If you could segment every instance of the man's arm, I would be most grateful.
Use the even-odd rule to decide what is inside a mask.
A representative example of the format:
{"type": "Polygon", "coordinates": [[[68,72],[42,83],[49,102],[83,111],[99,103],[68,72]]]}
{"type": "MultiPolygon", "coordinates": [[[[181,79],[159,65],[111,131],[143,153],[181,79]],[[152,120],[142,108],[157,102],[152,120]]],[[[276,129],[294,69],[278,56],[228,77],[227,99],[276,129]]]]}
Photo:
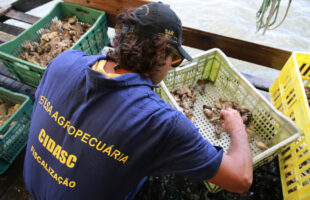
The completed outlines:
{"type": "Polygon", "coordinates": [[[239,113],[236,110],[230,109],[226,110],[222,110],[220,115],[224,120],[222,127],[230,134],[231,138],[231,145],[227,154],[224,154],[221,164],[218,171],[213,178],[205,181],[211,182],[221,187],[226,190],[231,192],[242,193],[247,192],[252,183],[253,177],[252,160],[252,156],[245,127],[239,113]]]}

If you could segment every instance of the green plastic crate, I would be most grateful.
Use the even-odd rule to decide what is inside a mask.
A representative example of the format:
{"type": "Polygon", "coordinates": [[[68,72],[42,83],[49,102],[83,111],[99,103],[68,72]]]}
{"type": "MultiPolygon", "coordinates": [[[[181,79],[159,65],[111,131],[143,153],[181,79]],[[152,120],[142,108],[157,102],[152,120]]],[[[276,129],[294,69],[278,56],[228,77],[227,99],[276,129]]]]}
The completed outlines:
{"type": "Polygon", "coordinates": [[[18,57],[23,51],[21,46],[27,42],[39,41],[43,28],[49,28],[53,21],[62,19],[68,17],[76,16],[80,22],[87,23],[93,26],[70,48],[73,49],[78,49],[82,50],[86,53],[92,55],[99,54],[102,48],[108,44],[107,28],[107,22],[105,12],[89,8],[74,4],[59,2],[55,6],[50,13],[41,19],[13,40],[0,45],[0,58],[12,74],[21,82],[37,87],[46,68],[21,59],[18,57]]]}
{"type": "Polygon", "coordinates": [[[32,109],[32,103],[29,97],[25,95],[19,93],[15,93],[9,90],[0,87],[0,99],[7,103],[20,104],[20,106],[16,112],[12,115],[10,117],[0,128],[0,174],[3,174],[6,170],[13,162],[16,157],[25,146],[27,142],[30,124],[32,109]],[[15,121],[14,126],[13,124],[10,128],[10,124],[15,121]]]}
{"type": "MultiPolygon", "coordinates": [[[[196,100],[194,104],[194,123],[203,137],[209,140],[213,145],[222,146],[226,153],[229,149],[231,141],[229,134],[223,134],[221,139],[217,139],[214,133],[214,126],[208,120],[203,113],[203,105],[213,106],[214,102],[221,97],[237,102],[240,105],[246,106],[252,113],[254,121],[254,129],[255,133],[250,143],[253,159],[253,167],[256,168],[270,161],[280,152],[282,147],[296,139],[301,133],[300,129],[288,118],[282,114],[277,110],[235,69],[221,50],[217,49],[212,49],[194,57],[193,61],[184,63],[180,67],[170,70],[163,82],[160,83],[161,88],[155,89],[158,95],[175,108],[180,110],[179,106],[173,97],[169,90],[179,88],[185,85],[189,86],[195,83],[200,79],[208,79],[209,83],[206,86],[206,92],[203,96],[196,92],[196,100]],[[255,144],[256,141],[262,141],[270,147],[266,150],[261,150],[255,144]]],[[[206,183],[206,187],[213,193],[220,191],[221,188],[211,183],[206,183]]]]}

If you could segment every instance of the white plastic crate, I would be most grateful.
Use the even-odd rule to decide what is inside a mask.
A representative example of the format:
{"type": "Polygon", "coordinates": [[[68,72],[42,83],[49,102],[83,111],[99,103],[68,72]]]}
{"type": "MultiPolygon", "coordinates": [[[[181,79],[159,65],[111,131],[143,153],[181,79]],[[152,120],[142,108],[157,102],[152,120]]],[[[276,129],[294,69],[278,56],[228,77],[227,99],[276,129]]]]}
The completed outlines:
{"type": "MultiPolygon", "coordinates": [[[[160,83],[160,88],[155,90],[159,96],[174,107],[180,110],[180,108],[168,90],[179,88],[185,85],[189,86],[195,83],[200,79],[208,79],[210,83],[207,83],[204,96],[197,93],[196,100],[194,106],[194,123],[204,138],[210,141],[213,145],[222,146],[227,153],[231,140],[229,134],[225,133],[222,135],[221,139],[217,139],[214,133],[214,126],[208,120],[203,113],[202,105],[213,105],[215,101],[222,97],[226,99],[234,101],[241,105],[247,106],[252,113],[254,121],[254,128],[255,132],[250,144],[253,157],[253,165],[255,169],[265,163],[270,162],[280,151],[282,147],[296,139],[302,133],[295,124],[288,118],[275,109],[240,73],[235,69],[221,50],[217,49],[212,49],[194,57],[193,61],[182,64],[180,67],[170,70],[164,81],[160,83]],[[254,142],[258,140],[264,142],[269,148],[264,151],[258,148],[254,142]]],[[[210,183],[206,183],[206,187],[212,192],[219,192],[221,188],[210,183]]]]}

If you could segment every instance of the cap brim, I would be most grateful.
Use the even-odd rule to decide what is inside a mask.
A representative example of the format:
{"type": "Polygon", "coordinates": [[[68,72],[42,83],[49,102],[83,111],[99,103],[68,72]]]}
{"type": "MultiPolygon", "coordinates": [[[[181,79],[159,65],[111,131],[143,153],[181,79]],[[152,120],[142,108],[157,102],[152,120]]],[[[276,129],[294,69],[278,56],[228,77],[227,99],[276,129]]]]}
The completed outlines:
{"type": "Polygon", "coordinates": [[[178,46],[178,48],[177,49],[181,56],[185,58],[186,60],[191,61],[193,60],[191,56],[181,47],[183,46],[178,46]]]}

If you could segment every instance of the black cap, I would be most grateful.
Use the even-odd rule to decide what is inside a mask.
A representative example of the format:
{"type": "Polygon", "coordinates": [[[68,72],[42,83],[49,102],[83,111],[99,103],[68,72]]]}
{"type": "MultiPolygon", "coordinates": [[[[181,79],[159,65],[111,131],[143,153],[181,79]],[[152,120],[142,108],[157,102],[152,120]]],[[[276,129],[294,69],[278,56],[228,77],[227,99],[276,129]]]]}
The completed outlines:
{"type": "Polygon", "coordinates": [[[182,47],[182,26],[181,21],[174,11],[160,2],[158,3],[150,3],[142,6],[138,8],[134,11],[132,13],[137,22],[134,27],[130,27],[134,33],[143,35],[147,37],[151,37],[155,35],[160,36],[158,37],[164,36],[168,36],[170,42],[172,42],[180,55],[191,62],[192,58],[182,47]]]}

